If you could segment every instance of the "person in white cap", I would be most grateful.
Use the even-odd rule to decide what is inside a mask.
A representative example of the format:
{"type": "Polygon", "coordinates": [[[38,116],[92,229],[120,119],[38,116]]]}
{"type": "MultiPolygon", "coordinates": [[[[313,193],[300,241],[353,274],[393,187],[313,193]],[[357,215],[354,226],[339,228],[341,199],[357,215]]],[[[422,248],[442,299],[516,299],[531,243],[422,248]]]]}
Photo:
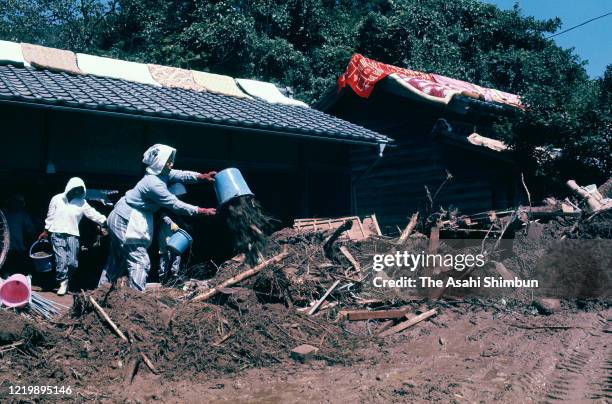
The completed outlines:
{"type": "Polygon", "coordinates": [[[39,235],[38,240],[46,239],[50,236],[55,258],[56,274],[56,279],[59,283],[57,295],[63,295],[67,292],[69,285],[69,279],[78,267],[78,256],[80,245],[79,223],[84,216],[101,226],[105,227],[106,217],[88,204],[85,199],[86,189],[84,181],[77,177],[73,177],[68,182],[63,193],[57,194],[51,199],[45,223],[45,230],[39,235]]]}
{"type": "Polygon", "coordinates": [[[195,183],[199,181],[213,182],[216,172],[202,173],[188,171],[174,170],[173,166],[176,152],[174,148],[161,144],[156,144],[147,149],[143,157],[143,163],[147,166],[145,176],[117,202],[108,219],[108,223],[110,231],[110,252],[99,282],[99,286],[116,282],[119,277],[127,273],[129,280],[129,287],[141,291],[145,290],[147,278],[151,267],[150,260],[147,250],[151,243],[153,231],[153,216],[160,208],[166,208],[175,213],[188,216],[197,215],[215,215],[217,211],[213,208],[203,208],[188,204],[180,200],[168,190],[168,184],[176,182],[185,183],[195,183]]]}

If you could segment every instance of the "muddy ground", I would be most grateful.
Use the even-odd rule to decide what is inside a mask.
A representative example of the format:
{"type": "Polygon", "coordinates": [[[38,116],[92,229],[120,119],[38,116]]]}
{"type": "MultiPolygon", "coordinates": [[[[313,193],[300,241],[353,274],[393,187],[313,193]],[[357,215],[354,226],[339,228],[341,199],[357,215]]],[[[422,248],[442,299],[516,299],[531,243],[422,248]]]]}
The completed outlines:
{"type": "MultiPolygon", "coordinates": [[[[153,374],[142,362],[131,384],[124,379],[127,364],[119,365],[120,350],[129,350],[127,344],[121,344],[111,330],[102,324],[94,324],[102,341],[86,341],[83,334],[63,328],[32,326],[42,335],[35,338],[31,349],[15,349],[2,355],[0,386],[0,402],[72,401],[135,402],[259,402],[264,403],[299,402],[557,402],[610,402],[612,398],[612,309],[606,301],[578,305],[574,302],[563,302],[563,311],[547,316],[538,314],[531,308],[481,301],[434,304],[442,313],[399,334],[383,339],[370,336],[381,326],[375,322],[340,322],[349,339],[358,338],[350,352],[344,352],[346,361],[334,361],[318,356],[303,364],[289,358],[289,349],[268,353],[278,362],[267,366],[233,370],[203,362],[200,372],[189,368],[190,357],[181,364],[166,362],[144,349],[156,363],[160,374],[153,374]],[[21,384],[71,385],[71,396],[10,395],[9,386],[21,384]],[[36,338],[47,339],[48,346],[36,338]]],[[[322,336],[310,334],[304,341],[319,346],[322,336]]],[[[203,345],[199,349],[213,351],[219,348],[203,345]]],[[[426,309],[422,302],[415,310],[426,309]]]]}
{"type": "MultiPolygon", "coordinates": [[[[299,234],[289,228],[275,234],[267,252],[268,257],[285,248],[291,255],[207,301],[192,301],[193,297],[249,268],[239,256],[218,265],[201,265],[188,269],[188,276],[206,281],[181,281],[164,288],[151,288],[144,294],[119,285],[62,297],[62,303],[72,307],[52,321],[41,320],[33,312],[0,310],[0,402],[168,402],[172,403],[231,402],[283,403],[288,402],[497,402],[506,403],[539,402],[612,402],[612,302],[601,286],[609,290],[610,268],[598,272],[599,286],[586,289],[596,296],[562,299],[552,314],[533,303],[534,293],[516,289],[476,298],[474,294],[458,298],[452,289],[440,299],[370,287],[372,254],[399,248],[395,240],[375,237],[360,243],[340,241],[363,267],[358,272],[339,251],[324,248],[328,233],[299,234]],[[382,320],[347,321],[340,312],[349,309],[382,310],[401,307],[414,315],[436,308],[438,314],[401,332],[382,338],[376,334],[391,325],[382,320]],[[290,358],[290,350],[304,343],[320,348],[305,364],[290,358]],[[311,316],[304,313],[338,279],[343,286],[331,294],[319,312],[311,316]],[[124,342],[96,310],[89,299],[95,299],[127,338],[124,342]],[[70,394],[31,394],[29,386],[51,386],[51,390],[70,386],[70,394]]],[[[535,276],[537,256],[547,256],[546,243],[565,236],[610,238],[610,219],[578,226],[567,220],[549,221],[535,236],[527,229],[519,229],[514,236],[513,254],[492,256],[520,277],[535,276]]],[[[574,277],[573,266],[556,266],[544,267],[571,286],[593,279],[593,275],[574,277]]],[[[416,236],[401,248],[417,251],[427,247],[427,237],[416,236]]],[[[465,251],[486,248],[481,242],[465,247],[465,251]]],[[[482,269],[488,274],[495,270],[495,264],[482,269]]],[[[48,298],[58,299],[53,293],[41,292],[48,298]]],[[[438,268],[438,277],[448,273],[438,268]]]]}

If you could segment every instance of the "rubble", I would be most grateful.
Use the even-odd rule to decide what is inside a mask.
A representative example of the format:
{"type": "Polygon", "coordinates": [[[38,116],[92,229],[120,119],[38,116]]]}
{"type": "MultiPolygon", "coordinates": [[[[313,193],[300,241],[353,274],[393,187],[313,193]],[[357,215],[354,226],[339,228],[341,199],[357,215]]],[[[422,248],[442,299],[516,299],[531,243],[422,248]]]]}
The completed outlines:
{"type": "MultiPolygon", "coordinates": [[[[372,286],[373,276],[393,279],[402,274],[401,268],[391,266],[381,271],[373,271],[373,257],[378,254],[394,254],[402,250],[443,254],[454,252],[486,253],[489,263],[475,274],[505,279],[537,277],[538,259],[546,255],[549,243],[559,240],[612,239],[612,211],[589,212],[561,207],[570,203],[555,200],[541,205],[466,216],[447,211],[417,222],[419,215],[413,214],[398,238],[385,237],[373,231],[356,242],[348,235],[353,231],[341,226],[357,226],[353,219],[335,221],[329,228],[314,230],[317,219],[304,226],[282,229],[261,240],[266,245],[259,263],[252,266],[249,251],[212,267],[188,268],[189,278],[180,279],[171,287],[148,288],[144,294],[119,285],[76,295],[70,313],[46,323],[7,311],[0,311],[0,323],[15,325],[0,331],[0,356],[12,359],[12,368],[0,365],[8,380],[30,383],[56,384],[62,381],[84,385],[95,380],[120,380],[126,385],[134,385],[144,374],[159,375],[169,380],[178,380],[194,372],[205,372],[207,376],[232,374],[251,368],[285,366],[293,359],[302,362],[314,357],[328,364],[351,364],[360,359],[360,350],[375,349],[394,340],[446,327],[446,313],[468,313],[480,310],[533,316],[534,307],[539,313],[557,315],[570,307],[583,310],[610,306],[605,301],[578,299],[572,302],[510,288],[493,297],[476,288],[463,292],[451,287],[439,289],[434,295],[418,289],[383,289],[372,286]]],[[[473,271],[457,272],[453,267],[420,268],[415,274],[441,279],[470,275],[473,271]]],[[[436,338],[437,346],[452,349],[447,334],[436,338]]],[[[534,324],[531,329],[551,329],[555,326],[534,324]]]]}

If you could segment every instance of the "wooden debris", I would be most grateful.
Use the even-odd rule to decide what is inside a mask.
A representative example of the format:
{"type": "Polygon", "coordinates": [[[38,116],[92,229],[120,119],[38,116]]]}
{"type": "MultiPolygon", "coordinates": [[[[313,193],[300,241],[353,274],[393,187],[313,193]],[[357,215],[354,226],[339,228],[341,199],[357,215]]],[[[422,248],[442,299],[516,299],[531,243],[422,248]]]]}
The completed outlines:
{"type": "Polygon", "coordinates": [[[382,233],[375,214],[372,214],[372,215],[364,217],[362,221],[364,227],[370,230],[375,234],[378,236],[382,236],[382,233]]]}
{"type": "Polygon", "coordinates": [[[6,345],[0,346],[0,353],[2,353],[7,352],[20,346],[26,343],[25,342],[24,340],[20,340],[13,343],[6,345]]]}
{"type": "Polygon", "coordinates": [[[211,289],[196,296],[191,301],[205,301],[220,293],[220,289],[234,285],[260,272],[268,266],[280,262],[290,254],[286,249],[285,251],[259,264],[255,267],[245,271],[225,281],[216,287],[211,289]]]}
{"type": "Polygon", "coordinates": [[[346,311],[346,315],[349,321],[355,321],[375,319],[392,319],[405,317],[406,313],[408,309],[394,309],[392,310],[358,310],[346,311]]]}
{"type": "Polygon", "coordinates": [[[437,314],[437,310],[438,309],[434,308],[419,315],[413,318],[399,324],[384,331],[379,334],[380,337],[385,337],[402,331],[416,324],[433,316],[437,314]]]}
{"type": "Polygon", "coordinates": [[[309,359],[317,353],[319,349],[311,345],[304,344],[295,348],[291,351],[290,355],[292,359],[297,360],[301,362],[304,362],[309,359]]]}
{"type": "Polygon", "coordinates": [[[602,205],[601,200],[603,199],[601,195],[598,191],[592,193],[587,191],[584,187],[579,186],[574,180],[567,180],[566,184],[576,195],[584,199],[587,203],[590,209],[595,212],[601,209],[602,205]]]}
{"type": "Polygon", "coordinates": [[[315,231],[334,230],[341,226],[347,221],[352,221],[352,226],[350,229],[343,232],[340,237],[343,239],[349,239],[353,241],[360,241],[369,237],[374,233],[371,229],[372,226],[365,226],[358,216],[347,216],[349,217],[333,218],[318,218],[298,219],[294,220],[293,228],[298,230],[311,231],[315,231]]]}
{"type": "Polygon", "coordinates": [[[408,224],[402,233],[398,241],[399,244],[403,244],[408,238],[416,226],[418,219],[419,213],[417,212],[413,214],[408,224]]]}
{"type": "Polygon", "coordinates": [[[211,345],[217,347],[221,345],[226,341],[233,336],[233,333],[230,332],[222,337],[211,345]]]}
{"type": "Polygon", "coordinates": [[[92,296],[89,296],[89,300],[98,313],[111,327],[115,332],[123,341],[128,342],[128,339],[112,320],[99,304],[98,304],[92,296]]]}
{"type": "Polygon", "coordinates": [[[340,226],[327,238],[323,244],[323,249],[327,258],[333,261],[335,260],[335,254],[333,250],[333,244],[340,236],[344,232],[352,228],[353,222],[348,220],[340,226]]]}
{"type": "Polygon", "coordinates": [[[308,315],[313,315],[319,307],[331,293],[337,286],[340,282],[340,280],[336,280],[332,285],[321,298],[317,301],[313,307],[309,310],[308,315]]]}
{"type": "Polygon", "coordinates": [[[141,352],[140,354],[142,359],[152,373],[157,374],[159,374],[158,373],[155,367],[152,362],[145,354],[141,352]]]}
{"type": "Polygon", "coordinates": [[[346,246],[341,246],[340,248],[340,252],[344,255],[351,264],[356,271],[359,272],[361,271],[361,267],[358,261],[355,259],[346,246]]]}

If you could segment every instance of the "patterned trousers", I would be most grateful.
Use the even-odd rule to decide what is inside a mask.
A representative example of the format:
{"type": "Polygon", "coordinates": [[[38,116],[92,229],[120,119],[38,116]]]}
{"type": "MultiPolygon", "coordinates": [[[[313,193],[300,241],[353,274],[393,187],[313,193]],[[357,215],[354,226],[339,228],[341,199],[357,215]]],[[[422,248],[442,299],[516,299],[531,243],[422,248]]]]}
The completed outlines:
{"type": "Polygon", "coordinates": [[[59,283],[65,280],[78,268],[78,255],[80,246],[79,237],[72,235],[61,233],[51,233],[51,242],[55,258],[56,274],[56,279],[59,283]]]}
{"type": "Polygon", "coordinates": [[[144,291],[146,286],[146,282],[151,265],[146,246],[134,244],[125,244],[125,234],[127,229],[128,221],[112,211],[107,220],[108,226],[110,230],[110,248],[109,255],[100,279],[98,286],[116,282],[118,278],[127,273],[129,280],[129,286],[134,289],[144,291]]]}
{"type": "Polygon", "coordinates": [[[158,272],[159,276],[159,281],[162,283],[166,276],[176,276],[180,270],[181,260],[181,256],[176,256],[167,249],[159,251],[159,268],[158,272]]]}

